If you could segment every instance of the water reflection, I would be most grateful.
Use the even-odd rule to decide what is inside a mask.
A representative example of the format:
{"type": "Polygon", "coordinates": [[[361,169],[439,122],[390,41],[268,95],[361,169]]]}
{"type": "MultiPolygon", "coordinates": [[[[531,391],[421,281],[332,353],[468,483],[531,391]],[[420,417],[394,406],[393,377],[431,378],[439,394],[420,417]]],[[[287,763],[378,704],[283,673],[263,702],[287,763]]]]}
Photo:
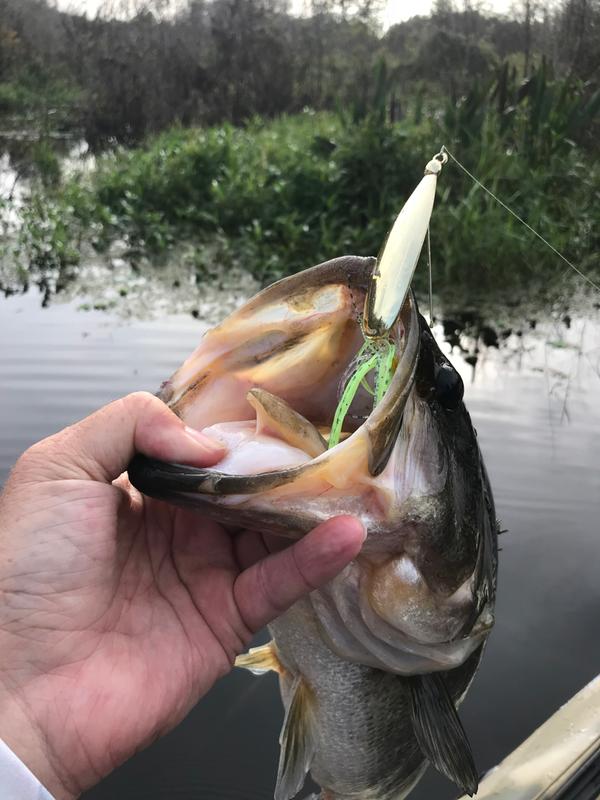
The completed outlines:
{"type": "Polygon", "coordinates": [[[0,223],[12,229],[18,224],[19,218],[19,212],[24,203],[25,195],[25,181],[21,179],[22,175],[17,165],[14,165],[8,152],[3,152],[0,156],[0,223]]]}
{"type": "Polygon", "coordinates": [[[96,160],[84,139],[61,133],[41,133],[25,130],[0,130],[0,224],[11,231],[17,229],[20,221],[20,214],[33,187],[33,182],[37,175],[36,163],[40,144],[47,145],[51,141],[51,150],[58,160],[60,173],[67,178],[76,172],[84,175],[95,168],[96,160]]]}
{"type": "MultiPolygon", "coordinates": [[[[531,318],[464,320],[453,313],[435,330],[466,383],[466,401],[475,423],[490,474],[503,529],[496,628],[462,714],[481,770],[492,767],[598,671],[600,652],[597,621],[600,604],[599,562],[600,474],[597,463],[600,450],[600,324],[599,311],[591,305],[581,313],[570,312],[568,323],[561,307],[531,323],[531,318]]],[[[154,390],[196,344],[208,320],[192,318],[191,309],[214,320],[243,299],[243,286],[203,296],[196,286],[184,285],[178,313],[169,315],[162,307],[154,319],[141,320],[126,311],[136,307],[132,297],[117,295],[111,312],[98,308],[80,312],[81,298],[42,309],[37,291],[3,299],[0,308],[2,391],[0,395],[0,480],[4,479],[15,458],[28,444],[78,418],[111,399],[137,388],[154,390]]],[[[221,682],[174,733],[130,761],[86,796],[88,800],[165,800],[173,798],[271,800],[275,777],[281,712],[275,680],[233,673],[221,682]]],[[[411,797],[417,800],[448,800],[457,794],[449,783],[430,772],[411,797]]],[[[161,291],[148,276],[138,295],[161,291]]]]}

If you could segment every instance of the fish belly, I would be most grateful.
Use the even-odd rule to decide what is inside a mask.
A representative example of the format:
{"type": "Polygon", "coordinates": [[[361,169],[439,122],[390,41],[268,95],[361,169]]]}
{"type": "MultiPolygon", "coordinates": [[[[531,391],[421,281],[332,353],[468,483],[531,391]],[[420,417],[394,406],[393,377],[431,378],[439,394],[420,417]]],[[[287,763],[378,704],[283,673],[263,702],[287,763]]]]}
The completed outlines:
{"type": "Polygon", "coordinates": [[[323,637],[310,602],[302,600],[271,625],[270,629],[285,671],[280,682],[283,703],[288,708],[293,681],[301,675],[313,697],[313,730],[315,754],[310,769],[311,776],[322,789],[320,800],[399,800],[406,797],[425,769],[426,763],[415,738],[411,720],[406,678],[341,659],[329,647],[323,637]]]}

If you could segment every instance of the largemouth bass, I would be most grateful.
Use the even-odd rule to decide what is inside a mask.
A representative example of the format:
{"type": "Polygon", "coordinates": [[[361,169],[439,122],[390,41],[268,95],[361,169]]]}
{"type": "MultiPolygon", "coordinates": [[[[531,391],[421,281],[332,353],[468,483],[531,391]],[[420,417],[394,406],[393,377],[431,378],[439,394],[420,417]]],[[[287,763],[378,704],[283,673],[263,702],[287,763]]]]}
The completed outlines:
{"type": "Polygon", "coordinates": [[[329,447],[332,422],[339,400],[339,388],[353,371],[365,343],[363,317],[376,260],[351,256],[331,260],[271,285],[205,335],[196,351],[161,388],[159,395],[186,423],[225,441],[229,454],[212,469],[198,469],[137,456],[128,471],[133,484],[144,493],[197,508],[227,524],[298,538],[323,520],[344,512],[360,517],[368,533],[360,556],[326,587],[313,592],[270,626],[273,642],[238,659],[238,665],[257,672],[278,671],[285,713],[275,800],[289,800],[300,791],[308,771],[322,789],[322,800],[399,800],[410,792],[429,762],[470,795],[477,790],[477,771],[456,708],[468,689],[493,622],[497,563],[497,528],[492,497],[473,426],[464,405],[462,380],[438,347],[410,292],[386,335],[394,354],[390,381],[379,403],[373,404],[374,388],[363,379],[351,400],[337,445],[329,447]]]}

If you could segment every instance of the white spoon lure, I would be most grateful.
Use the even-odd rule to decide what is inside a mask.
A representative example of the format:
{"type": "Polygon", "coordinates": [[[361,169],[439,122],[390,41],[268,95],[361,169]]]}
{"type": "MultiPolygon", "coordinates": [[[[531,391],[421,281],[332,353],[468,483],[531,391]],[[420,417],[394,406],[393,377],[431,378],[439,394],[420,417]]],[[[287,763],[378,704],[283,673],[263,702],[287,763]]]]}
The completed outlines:
{"type": "Polygon", "coordinates": [[[385,337],[393,326],[407,295],[429,225],[434,202],[438,175],[448,159],[446,153],[441,151],[426,166],[424,176],[410,196],[400,212],[388,236],[371,277],[364,309],[363,331],[366,338],[376,338],[385,337]]]}

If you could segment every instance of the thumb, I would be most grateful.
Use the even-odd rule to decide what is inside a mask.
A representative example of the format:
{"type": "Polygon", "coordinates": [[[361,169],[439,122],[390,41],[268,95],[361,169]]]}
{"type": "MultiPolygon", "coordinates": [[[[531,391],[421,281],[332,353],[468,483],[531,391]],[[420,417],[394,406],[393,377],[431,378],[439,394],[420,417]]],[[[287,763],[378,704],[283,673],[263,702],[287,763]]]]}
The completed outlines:
{"type": "Polygon", "coordinates": [[[111,403],[79,422],[36,444],[25,453],[22,460],[27,464],[29,474],[36,480],[83,479],[110,482],[124,472],[134,455],[139,452],[151,457],[198,466],[212,466],[224,456],[225,450],[220,443],[188,427],[160,400],[149,393],[137,392],[111,403]]]}
{"type": "Polygon", "coordinates": [[[280,615],[299,599],[332,579],[357,556],[365,540],[366,532],[360,520],[352,516],[342,515],[331,519],[319,525],[296,543],[259,561],[241,573],[236,580],[234,587],[234,596],[242,619],[251,632],[255,632],[280,615]]]}

